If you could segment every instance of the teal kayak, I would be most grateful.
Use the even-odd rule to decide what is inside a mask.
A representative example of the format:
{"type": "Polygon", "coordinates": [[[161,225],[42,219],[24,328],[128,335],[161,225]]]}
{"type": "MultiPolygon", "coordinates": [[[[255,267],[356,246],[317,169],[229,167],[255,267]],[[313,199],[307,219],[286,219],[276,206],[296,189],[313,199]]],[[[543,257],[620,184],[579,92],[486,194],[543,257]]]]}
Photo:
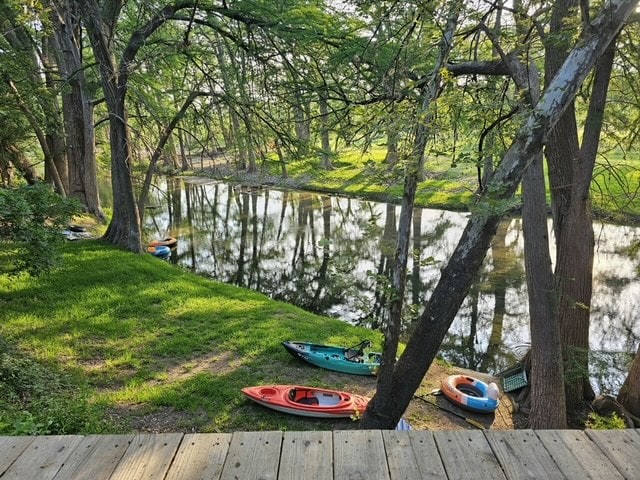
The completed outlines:
{"type": "Polygon", "coordinates": [[[281,342],[285,349],[293,356],[316,366],[327,369],[344,373],[359,375],[375,375],[380,365],[381,357],[381,353],[369,352],[364,351],[370,346],[370,342],[366,340],[352,347],[346,347],[316,344],[307,342],[289,341],[281,342]]]}

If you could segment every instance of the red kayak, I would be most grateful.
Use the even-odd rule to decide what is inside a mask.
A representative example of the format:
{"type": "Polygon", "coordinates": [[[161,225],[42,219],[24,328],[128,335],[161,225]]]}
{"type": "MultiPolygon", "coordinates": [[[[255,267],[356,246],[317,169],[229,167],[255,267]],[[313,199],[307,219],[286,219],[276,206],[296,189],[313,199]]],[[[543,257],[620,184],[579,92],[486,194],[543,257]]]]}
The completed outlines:
{"type": "Polygon", "coordinates": [[[347,418],[357,413],[361,414],[365,411],[369,398],[355,394],[311,387],[291,385],[269,385],[243,388],[243,393],[252,400],[266,407],[286,413],[302,416],[324,418],[347,418]]]}

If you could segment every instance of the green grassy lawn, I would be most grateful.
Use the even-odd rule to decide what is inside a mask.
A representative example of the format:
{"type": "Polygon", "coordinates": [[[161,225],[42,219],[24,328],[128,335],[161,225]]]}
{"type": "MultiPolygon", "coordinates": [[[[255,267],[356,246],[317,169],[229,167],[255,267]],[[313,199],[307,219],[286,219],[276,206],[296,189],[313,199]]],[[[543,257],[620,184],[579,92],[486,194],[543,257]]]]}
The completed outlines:
{"type": "Polygon", "coordinates": [[[0,433],[63,433],[116,432],[135,428],[153,430],[170,420],[174,429],[186,431],[220,431],[270,429],[335,429],[335,422],[307,420],[270,411],[247,401],[239,390],[244,386],[273,383],[299,383],[371,393],[375,387],[375,379],[336,374],[302,364],[284,351],[279,342],[290,339],[352,345],[367,337],[380,349],[381,337],[374,332],[349,325],[339,320],[320,317],[254,292],[201,278],[148,255],[136,255],[107,246],[98,240],[66,243],[63,267],[37,278],[10,279],[0,276],[0,335],[8,344],[18,346],[19,352],[0,346],[0,433]]]}
{"type": "MultiPolygon", "coordinates": [[[[311,158],[287,163],[288,181],[278,179],[282,168],[278,162],[267,162],[262,165],[262,172],[258,176],[234,172],[225,172],[224,179],[245,183],[263,183],[266,175],[270,182],[286,187],[349,195],[379,201],[398,203],[403,195],[403,170],[401,165],[391,169],[384,163],[385,146],[374,146],[367,152],[348,150],[340,153],[333,163],[334,169],[328,171],[320,168],[319,159],[311,158]]],[[[624,158],[618,154],[610,154],[607,161],[599,159],[595,169],[591,190],[593,209],[597,216],[621,222],[637,222],[640,217],[640,160],[631,154],[624,158]]],[[[448,157],[427,157],[425,164],[425,180],[418,185],[416,196],[416,206],[461,211],[470,210],[478,184],[476,166],[472,163],[460,163],[454,166],[448,157]]]]}

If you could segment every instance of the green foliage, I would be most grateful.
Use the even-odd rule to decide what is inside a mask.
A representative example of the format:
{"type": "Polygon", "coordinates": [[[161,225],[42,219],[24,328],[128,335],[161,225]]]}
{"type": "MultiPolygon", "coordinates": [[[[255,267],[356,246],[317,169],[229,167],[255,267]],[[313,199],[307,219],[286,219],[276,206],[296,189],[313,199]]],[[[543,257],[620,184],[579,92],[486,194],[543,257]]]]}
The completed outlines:
{"type": "Polygon", "coordinates": [[[4,346],[0,352],[0,434],[15,435],[70,434],[91,430],[96,432],[102,429],[101,411],[88,403],[86,393],[78,385],[74,379],[4,346]]]}
{"type": "Polygon", "coordinates": [[[60,197],[47,184],[38,184],[12,189],[0,189],[0,244],[5,244],[5,257],[0,259],[5,261],[4,269],[0,263],[0,271],[16,274],[23,271],[33,275],[37,275],[54,267],[59,259],[59,247],[63,240],[61,229],[80,209],[80,204],[74,199],[60,197]]]}
{"type": "Polygon", "coordinates": [[[625,421],[621,418],[614,412],[609,416],[603,416],[598,414],[594,412],[590,412],[588,416],[585,426],[587,428],[598,430],[623,429],[627,428],[625,421]]]}

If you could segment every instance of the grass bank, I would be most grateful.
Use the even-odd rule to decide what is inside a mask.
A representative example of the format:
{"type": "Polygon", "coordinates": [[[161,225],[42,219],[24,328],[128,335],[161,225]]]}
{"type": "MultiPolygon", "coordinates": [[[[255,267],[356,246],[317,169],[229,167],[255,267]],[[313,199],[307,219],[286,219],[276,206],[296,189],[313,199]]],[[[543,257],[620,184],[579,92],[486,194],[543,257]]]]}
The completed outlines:
{"type": "Polygon", "coordinates": [[[64,266],[38,278],[0,278],[0,335],[7,343],[0,346],[0,433],[30,433],[117,432],[131,430],[162,431],[168,422],[171,430],[210,432],[217,431],[275,429],[334,429],[337,423],[303,419],[273,412],[248,402],[239,390],[244,386],[269,383],[304,383],[371,394],[375,386],[375,379],[340,375],[304,365],[286,353],[279,342],[289,339],[311,340],[323,343],[354,344],[367,337],[380,349],[381,337],[377,333],[349,325],[339,320],[320,317],[254,292],[202,278],[147,255],[136,255],[113,248],[97,241],[68,242],[64,249],[64,266]],[[12,351],[8,345],[16,346],[19,351],[12,351]]]}
{"type": "MultiPolygon", "coordinates": [[[[269,160],[260,165],[258,173],[238,172],[225,161],[219,161],[197,173],[235,182],[260,185],[271,184],[281,187],[347,195],[390,203],[399,203],[403,193],[404,171],[401,164],[391,168],[384,162],[386,151],[384,146],[374,146],[368,152],[350,151],[341,153],[333,163],[333,169],[327,170],[320,168],[318,159],[312,158],[290,162],[287,166],[287,178],[282,177],[281,163],[269,160]]],[[[640,158],[629,155],[625,158],[618,154],[610,154],[606,160],[601,159],[595,167],[591,190],[593,209],[598,217],[619,223],[640,224],[640,198],[637,193],[640,176],[640,158]]],[[[425,163],[425,179],[419,183],[416,194],[416,206],[458,211],[468,211],[473,204],[475,193],[478,187],[478,174],[476,166],[473,162],[452,163],[449,157],[428,157],[425,163]]]]}

